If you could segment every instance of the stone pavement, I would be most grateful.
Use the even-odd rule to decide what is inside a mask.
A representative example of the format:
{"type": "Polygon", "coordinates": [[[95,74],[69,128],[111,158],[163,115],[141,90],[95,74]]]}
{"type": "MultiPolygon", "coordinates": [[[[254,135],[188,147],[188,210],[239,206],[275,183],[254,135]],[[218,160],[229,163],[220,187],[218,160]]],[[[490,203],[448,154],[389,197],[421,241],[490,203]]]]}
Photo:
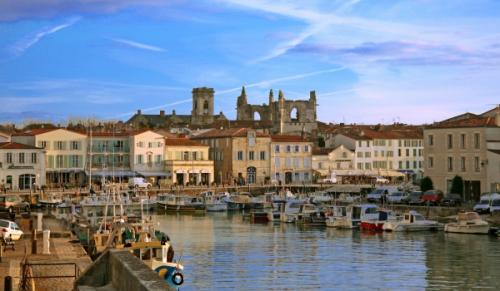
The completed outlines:
{"type": "MultiPolygon", "coordinates": [[[[50,218],[44,218],[44,229],[51,229],[50,249],[50,255],[41,255],[43,248],[42,234],[37,234],[37,255],[31,255],[31,231],[26,228],[26,223],[22,224],[17,221],[25,234],[21,240],[16,242],[15,246],[15,250],[8,249],[4,251],[4,255],[0,264],[0,290],[4,290],[4,280],[5,276],[13,276],[13,289],[18,290],[21,275],[21,262],[26,255],[28,261],[35,264],[39,263],[43,264],[49,262],[59,264],[57,265],[37,265],[32,267],[34,276],[59,276],[63,275],[72,276],[75,272],[75,265],[61,265],[58,263],[74,263],[77,267],[77,272],[82,273],[91,262],[90,258],[86,254],[80,244],[76,242],[74,237],[68,232],[62,222],[58,220],[50,218]]],[[[71,290],[73,286],[73,279],[64,278],[38,279],[35,282],[36,290],[71,290]]]]}

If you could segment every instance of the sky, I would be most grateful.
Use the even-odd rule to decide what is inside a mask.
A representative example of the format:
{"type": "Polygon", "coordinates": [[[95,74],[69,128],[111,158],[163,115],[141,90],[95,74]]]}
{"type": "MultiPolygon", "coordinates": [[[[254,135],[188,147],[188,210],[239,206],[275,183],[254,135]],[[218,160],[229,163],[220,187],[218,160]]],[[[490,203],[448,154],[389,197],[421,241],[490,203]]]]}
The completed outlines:
{"type": "Polygon", "coordinates": [[[20,122],[27,120],[61,122],[73,118],[94,118],[127,120],[138,109],[150,114],[158,114],[159,110],[170,112],[175,109],[178,114],[191,114],[191,88],[204,86],[215,88],[215,115],[221,111],[229,118],[235,119],[236,98],[244,84],[250,104],[267,103],[269,90],[282,90],[286,99],[308,99],[310,89],[316,91],[318,100],[318,119],[325,122],[366,123],[431,123],[465,112],[482,113],[500,102],[500,0],[377,0],[314,0],[302,1],[280,0],[48,0],[1,0],[0,5],[0,105],[0,122],[20,122]]]}

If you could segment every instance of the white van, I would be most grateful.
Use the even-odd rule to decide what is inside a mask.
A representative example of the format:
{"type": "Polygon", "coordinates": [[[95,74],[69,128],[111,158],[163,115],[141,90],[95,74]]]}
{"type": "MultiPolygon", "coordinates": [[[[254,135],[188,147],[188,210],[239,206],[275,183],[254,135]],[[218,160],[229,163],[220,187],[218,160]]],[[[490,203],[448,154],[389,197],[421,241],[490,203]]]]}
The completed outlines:
{"type": "Polygon", "coordinates": [[[496,193],[492,193],[490,197],[490,203],[489,212],[492,213],[496,212],[500,212],[500,194],[496,193]]]}
{"type": "Polygon", "coordinates": [[[375,189],[366,196],[368,202],[381,202],[382,197],[385,196],[386,198],[390,195],[395,192],[399,192],[398,188],[395,186],[389,186],[385,187],[380,187],[375,189]]]}
{"type": "Polygon", "coordinates": [[[130,178],[128,184],[130,189],[135,188],[139,188],[148,189],[152,187],[152,184],[146,181],[144,178],[140,177],[133,177],[135,178],[130,178]]]}
{"type": "Polygon", "coordinates": [[[487,213],[492,211],[492,210],[496,211],[500,211],[500,194],[496,193],[494,193],[490,194],[482,195],[479,202],[473,207],[473,210],[478,213],[487,213]],[[492,206],[494,202],[495,206],[492,206]]]}

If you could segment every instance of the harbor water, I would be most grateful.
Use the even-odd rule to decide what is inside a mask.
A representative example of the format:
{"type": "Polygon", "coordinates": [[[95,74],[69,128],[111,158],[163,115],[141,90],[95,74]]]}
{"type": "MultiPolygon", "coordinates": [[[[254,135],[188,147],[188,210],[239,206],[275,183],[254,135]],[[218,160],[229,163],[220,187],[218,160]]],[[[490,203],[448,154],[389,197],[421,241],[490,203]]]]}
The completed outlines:
{"type": "Polygon", "coordinates": [[[392,233],[369,234],[355,230],[337,230],[324,227],[301,227],[294,224],[252,224],[239,213],[211,213],[203,215],[170,214],[153,216],[160,229],[170,236],[175,247],[176,258],[181,260],[185,268],[185,282],[181,290],[344,290],[437,290],[500,289],[500,239],[488,236],[456,234],[447,234],[442,232],[392,233]]]}

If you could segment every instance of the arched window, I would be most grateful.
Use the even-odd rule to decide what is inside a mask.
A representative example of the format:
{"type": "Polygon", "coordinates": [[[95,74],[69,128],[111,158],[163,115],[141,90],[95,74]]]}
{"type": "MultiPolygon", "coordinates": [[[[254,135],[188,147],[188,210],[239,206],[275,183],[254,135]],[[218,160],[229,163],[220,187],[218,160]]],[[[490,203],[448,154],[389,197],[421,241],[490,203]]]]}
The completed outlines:
{"type": "Polygon", "coordinates": [[[255,121],[257,121],[261,120],[261,117],[259,112],[255,111],[254,113],[254,117],[253,117],[255,121]]]}
{"type": "Polygon", "coordinates": [[[290,117],[292,121],[298,121],[299,119],[299,113],[297,108],[295,107],[293,108],[292,109],[290,113],[290,117]]]}
{"type": "Polygon", "coordinates": [[[203,110],[204,114],[207,114],[209,110],[209,104],[207,100],[205,100],[203,106],[203,110]]]}

